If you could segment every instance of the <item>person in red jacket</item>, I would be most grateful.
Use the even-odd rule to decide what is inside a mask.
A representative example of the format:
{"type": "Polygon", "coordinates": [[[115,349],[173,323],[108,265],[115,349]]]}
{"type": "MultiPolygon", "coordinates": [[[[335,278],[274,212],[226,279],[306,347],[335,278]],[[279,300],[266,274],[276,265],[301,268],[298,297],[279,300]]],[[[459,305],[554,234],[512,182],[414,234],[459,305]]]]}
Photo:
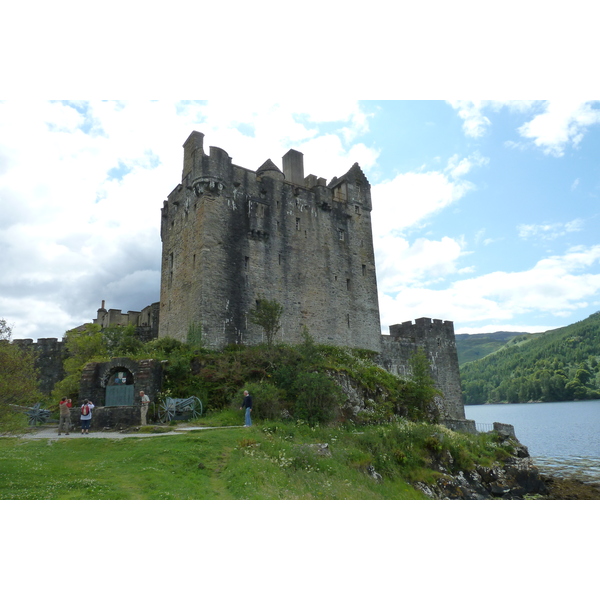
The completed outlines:
{"type": "Polygon", "coordinates": [[[60,436],[62,431],[64,430],[65,435],[69,435],[70,430],[71,426],[70,413],[70,409],[72,405],[71,399],[63,397],[59,404],[59,416],[58,435],[60,436]]]}

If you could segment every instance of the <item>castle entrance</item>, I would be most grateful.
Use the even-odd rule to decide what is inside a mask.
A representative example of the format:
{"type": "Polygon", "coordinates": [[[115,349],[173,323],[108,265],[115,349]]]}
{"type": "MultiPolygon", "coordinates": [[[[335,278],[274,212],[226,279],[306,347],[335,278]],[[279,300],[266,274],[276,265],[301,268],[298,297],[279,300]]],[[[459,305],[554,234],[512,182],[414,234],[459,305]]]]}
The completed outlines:
{"type": "Polygon", "coordinates": [[[133,406],[134,402],[134,378],[132,372],[123,367],[116,367],[110,371],[106,382],[105,395],[105,407],[116,406],[133,406]]]}

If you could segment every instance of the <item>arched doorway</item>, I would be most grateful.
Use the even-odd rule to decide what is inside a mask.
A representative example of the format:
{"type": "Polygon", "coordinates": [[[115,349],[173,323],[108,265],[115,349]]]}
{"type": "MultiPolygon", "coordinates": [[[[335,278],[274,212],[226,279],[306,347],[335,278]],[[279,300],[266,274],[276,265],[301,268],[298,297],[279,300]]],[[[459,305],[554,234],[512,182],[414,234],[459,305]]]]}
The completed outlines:
{"type": "Polygon", "coordinates": [[[134,377],[130,370],[123,366],[114,366],[105,376],[105,407],[118,406],[133,406],[134,402],[134,377]]]}

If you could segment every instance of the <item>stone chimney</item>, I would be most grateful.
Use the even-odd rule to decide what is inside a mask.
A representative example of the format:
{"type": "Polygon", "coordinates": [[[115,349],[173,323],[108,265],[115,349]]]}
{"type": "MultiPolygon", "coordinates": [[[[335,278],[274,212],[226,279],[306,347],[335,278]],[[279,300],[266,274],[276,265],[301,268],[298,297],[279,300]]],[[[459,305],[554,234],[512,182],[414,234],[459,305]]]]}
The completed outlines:
{"type": "Polygon", "coordinates": [[[305,185],[304,180],[303,155],[301,152],[291,149],[283,156],[283,168],[284,176],[286,180],[299,185],[305,185]]]}
{"type": "Polygon", "coordinates": [[[182,175],[182,181],[184,181],[186,175],[192,171],[194,166],[194,156],[198,150],[202,156],[204,154],[203,147],[203,142],[204,134],[196,131],[193,131],[183,145],[184,151],[184,159],[182,175]]]}

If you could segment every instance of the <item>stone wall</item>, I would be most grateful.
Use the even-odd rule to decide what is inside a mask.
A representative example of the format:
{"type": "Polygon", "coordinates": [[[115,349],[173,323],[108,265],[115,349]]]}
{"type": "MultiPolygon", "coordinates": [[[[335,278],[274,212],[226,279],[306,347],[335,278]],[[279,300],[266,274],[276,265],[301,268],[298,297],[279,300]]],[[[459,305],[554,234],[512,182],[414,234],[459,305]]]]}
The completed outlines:
{"type": "Polygon", "coordinates": [[[182,181],[169,196],[162,210],[161,234],[163,243],[159,335],[185,340],[190,323],[202,323],[204,344],[215,349],[231,343],[255,344],[263,341],[263,330],[250,322],[248,315],[260,297],[279,302],[284,308],[278,341],[300,343],[304,325],[317,342],[380,350],[380,326],[372,235],[370,185],[357,163],[342,177],[326,185],[325,179],[311,175],[303,177],[302,154],[292,150],[285,155],[283,172],[268,159],[256,172],[236,166],[225,151],[214,147],[205,155],[203,148],[203,133],[193,132],[184,146],[184,167],[182,181]]]}
{"type": "Polygon", "coordinates": [[[12,343],[24,349],[29,350],[35,353],[35,366],[39,373],[39,379],[38,379],[40,391],[45,395],[49,396],[55,385],[65,377],[65,373],[63,365],[64,360],[67,356],[65,340],[60,341],[56,338],[40,338],[35,342],[31,339],[15,339],[12,343]]]}
{"type": "MultiPolygon", "coordinates": [[[[136,406],[107,407],[97,406],[92,410],[92,418],[90,426],[90,431],[96,431],[108,428],[113,429],[126,429],[140,425],[141,419],[139,402],[136,406]]],[[[80,405],[71,409],[71,432],[77,432],[80,427],[80,405]]]]}

